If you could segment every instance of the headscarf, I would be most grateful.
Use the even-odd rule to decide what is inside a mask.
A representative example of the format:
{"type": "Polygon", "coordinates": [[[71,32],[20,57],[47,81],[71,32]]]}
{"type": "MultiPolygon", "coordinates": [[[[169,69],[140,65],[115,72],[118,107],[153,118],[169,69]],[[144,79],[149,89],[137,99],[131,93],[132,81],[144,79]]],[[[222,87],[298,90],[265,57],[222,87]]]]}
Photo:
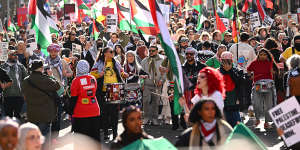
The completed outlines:
{"type": "MultiPolygon", "coordinates": [[[[25,150],[26,146],[25,143],[26,145],[26,138],[29,131],[34,130],[38,130],[40,133],[39,127],[34,124],[27,122],[29,123],[26,123],[20,126],[19,131],[18,129],[19,135],[18,134],[19,141],[17,146],[17,150],[25,150]]],[[[41,143],[43,143],[44,137],[41,137],[41,143]]]]}
{"type": "Polygon", "coordinates": [[[59,52],[60,50],[60,46],[57,44],[54,43],[50,44],[47,48],[47,52],[54,51],[59,52]]]}
{"type": "Polygon", "coordinates": [[[77,63],[76,70],[76,76],[81,76],[90,74],[89,73],[89,67],[90,69],[89,63],[85,60],[81,60],[77,63]]]}

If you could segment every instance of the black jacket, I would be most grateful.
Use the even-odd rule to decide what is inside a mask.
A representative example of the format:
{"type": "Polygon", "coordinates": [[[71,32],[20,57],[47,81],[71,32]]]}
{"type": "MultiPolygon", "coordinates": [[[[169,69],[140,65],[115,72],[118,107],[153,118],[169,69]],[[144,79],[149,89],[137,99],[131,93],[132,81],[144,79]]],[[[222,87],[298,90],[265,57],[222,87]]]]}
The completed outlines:
{"type": "MultiPolygon", "coordinates": [[[[236,103],[236,102],[238,99],[239,92],[237,91],[243,86],[240,86],[240,81],[241,81],[244,74],[243,75],[243,71],[237,68],[233,67],[228,71],[224,70],[222,64],[219,70],[223,75],[224,75],[228,74],[234,83],[235,85],[234,93],[235,92],[234,96],[232,96],[232,93],[229,97],[231,98],[229,100],[226,96],[226,98],[224,101],[224,110],[229,111],[238,111],[240,106],[237,104],[236,103]]],[[[228,93],[226,92],[226,95],[230,93],[228,93]]]]}
{"type": "Polygon", "coordinates": [[[82,51],[81,55],[81,59],[85,60],[89,63],[90,69],[91,70],[94,64],[94,60],[92,55],[89,50],[88,52],[87,50],[86,56],[85,54],[85,58],[82,51]]]}
{"type": "MultiPolygon", "coordinates": [[[[7,83],[12,82],[12,81],[6,72],[7,71],[4,71],[1,67],[0,69],[0,82],[3,83],[7,83]]],[[[1,93],[3,89],[0,87],[0,93],[1,93]]]]}
{"type": "Polygon", "coordinates": [[[197,81],[197,76],[200,70],[204,68],[205,66],[206,68],[206,65],[198,61],[194,61],[196,62],[192,65],[190,65],[187,61],[183,64],[182,69],[183,67],[183,74],[187,76],[187,77],[193,85],[190,88],[190,90],[193,90],[195,88],[197,81]]]}
{"type": "Polygon", "coordinates": [[[79,41],[76,37],[74,41],[67,40],[63,45],[64,48],[68,48],[72,50],[72,43],[79,44],[77,45],[82,45],[80,41],[79,41]]]}

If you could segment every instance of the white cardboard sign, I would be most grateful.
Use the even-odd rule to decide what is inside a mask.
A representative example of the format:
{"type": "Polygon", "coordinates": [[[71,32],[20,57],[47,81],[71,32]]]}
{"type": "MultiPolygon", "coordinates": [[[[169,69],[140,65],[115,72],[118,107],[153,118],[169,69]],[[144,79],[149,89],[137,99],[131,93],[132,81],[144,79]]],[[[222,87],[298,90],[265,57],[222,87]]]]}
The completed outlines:
{"type": "Polygon", "coordinates": [[[8,42],[1,42],[0,45],[0,61],[4,61],[3,62],[7,61],[8,57],[8,46],[9,46],[8,42]]]}
{"type": "Polygon", "coordinates": [[[271,26],[273,24],[274,20],[275,19],[273,19],[267,15],[266,15],[263,21],[264,26],[271,26]]]}
{"type": "Polygon", "coordinates": [[[77,45],[79,44],[72,43],[72,54],[79,54],[80,56],[82,49],[81,45],[77,45]]]}
{"type": "Polygon", "coordinates": [[[32,55],[34,50],[38,49],[37,48],[36,35],[36,33],[34,29],[30,29],[27,33],[27,45],[26,49],[29,54],[32,55]]]}
{"type": "Polygon", "coordinates": [[[250,20],[252,30],[253,29],[257,27],[261,26],[261,22],[260,21],[258,12],[254,13],[251,13],[250,16],[250,20]]]}
{"type": "Polygon", "coordinates": [[[118,19],[117,15],[113,14],[108,14],[106,18],[107,30],[107,32],[109,32],[113,33],[117,31],[117,27],[118,19]]]}
{"type": "Polygon", "coordinates": [[[300,106],[296,98],[295,97],[291,97],[268,111],[271,117],[277,128],[281,128],[284,132],[283,136],[282,137],[288,147],[289,147],[299,142],[300,140],[300,106]]]}

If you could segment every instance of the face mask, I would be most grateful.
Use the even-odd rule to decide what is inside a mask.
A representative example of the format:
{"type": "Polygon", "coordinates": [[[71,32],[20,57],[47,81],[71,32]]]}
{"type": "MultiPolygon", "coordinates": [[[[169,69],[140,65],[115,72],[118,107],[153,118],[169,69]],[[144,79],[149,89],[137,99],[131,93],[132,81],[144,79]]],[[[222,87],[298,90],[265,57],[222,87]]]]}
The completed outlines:
{"type": "Polygon", "coordinates": [[[296,49],[299,51],[300,51],[300,43],[296,43],[294,44],[296,49]]]}
{"type": "Polygon", "coordinates": [[[16,63],[18,61],[15,59],[9,59],[7,60],[11,63],[16,63]]]}

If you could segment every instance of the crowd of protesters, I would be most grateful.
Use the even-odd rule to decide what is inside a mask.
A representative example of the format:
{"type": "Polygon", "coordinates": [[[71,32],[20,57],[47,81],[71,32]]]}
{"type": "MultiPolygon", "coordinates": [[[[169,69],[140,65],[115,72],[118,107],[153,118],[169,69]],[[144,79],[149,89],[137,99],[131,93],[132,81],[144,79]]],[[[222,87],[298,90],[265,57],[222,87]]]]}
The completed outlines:
{"type": "MultiPolygon", "coordinates": [[[[175,115],[174,105],[174,75],[158,37],[151,36],[146,40],[141,32],[122,31],[118,29],[116,33],[109,33],[102,24],[98,24],[102,30],[98,39],[94,39],[91,29],[92,23],[85,22],[68,24],[65,28],[58,23],[59,33],[51,35],[52,42],[44,52],[39,44],[32,54],[26,50],[26,30],[22,28],[16,32],[7,35],[0,33],[0,40],[9,42],[8,60],[0,63],[0,74],[2,109],[1,116],[16,117],[20,122],[7,118],[0,121],[0,149],[6,150],[21,149],[29,150],[47,148],[47,144],[53,144],[58,132],[61,128],[60,123],[63,116],[70,117],[73,132],[86,135],[99,142],[111,140],[109,129],[112,129],[112,149],[119,149],[138,139],[150,139],[154,138],[142,130],[142,125],[148,124],[155,126],[162,124],[172,124],[171,130],[176,130],[181,126],[185,130],[176,143],[176,147],[206,147],[222,145],[234,127],[245,119],[248,109],[254,111],[256,120],[255,127],[260,124],[261,118],[265,118],[264,129],[272,128],[268,110],[289,97],[296,96],[299,103],[300,91],[300,26],[293,20],[284,25],[280,16],[275,16],[275,21],[272,26],[261,27],[251,30],[245,19],[241,19],[242,28],[239,35],[239,42],[235,44],[230,30],[222,34],[212,23],[213,18],[205,20],[201,29],[196,31],[196,15],[190,10],[185,20],[176,13],[170,14],[169,30],[182,66],[184,82],[184,94],[179,101],[184,110],[179,115],[175,115]],[[118,97],[122,101],[126,95],[121,90],[115,95],[111,95],[117,85],[142,94],[142,98],[136,101],[127,101],[123,103],[112,103],[111,98],[118,97]],[[72,43],[80,45],[82,49],[81,53],[72,53],[72,43]],[[118,120],[121,119],[125,130],[122,134],[118,133],[118,120]],[[264,83],[268,84],[267,89],[261,89],[264,83]],[[100,138],[100,131],[103,131],[104,138],[100,138]],[[123,113],[122,118],[118,117],[121,111],[123,113]]],[[[278,128],[278,133],[282,136],[282,131],[278,128]]]]}

